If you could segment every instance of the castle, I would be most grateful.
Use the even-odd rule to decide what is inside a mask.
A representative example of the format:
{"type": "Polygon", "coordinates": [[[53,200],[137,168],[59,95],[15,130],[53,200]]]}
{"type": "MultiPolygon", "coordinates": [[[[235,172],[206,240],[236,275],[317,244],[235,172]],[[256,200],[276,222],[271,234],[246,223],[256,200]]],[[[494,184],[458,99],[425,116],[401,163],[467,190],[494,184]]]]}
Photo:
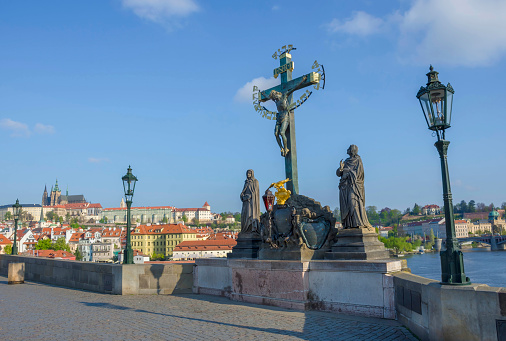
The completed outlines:
{"type": "Polygon", "coordinates": [[[61,191],[58,185],[58,181],[56,178],[56,183],[51,189],[50,193],[47,192],[47,185],[45,187],[42,198],[42,206],[49,206],[62,205],[76,203],[85,203],[87,202],[84,197],[84,195],[68,195],[68,187],[65,195],[61,195],[61,191]]]}

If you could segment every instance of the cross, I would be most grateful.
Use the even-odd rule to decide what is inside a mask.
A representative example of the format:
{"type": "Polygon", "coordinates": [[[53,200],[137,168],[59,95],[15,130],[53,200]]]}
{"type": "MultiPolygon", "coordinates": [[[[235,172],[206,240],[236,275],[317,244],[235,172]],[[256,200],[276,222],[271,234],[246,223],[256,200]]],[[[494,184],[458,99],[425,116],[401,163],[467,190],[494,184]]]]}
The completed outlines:
{"type": "MultiPolygon", "coordinates": [[[[292,71],[294,67],[289,51],[286,51],[279,56],[280,60],[280,67],[274,69],[274,77],[281,76],[281,84],[261,92],[259,96],[259,101],[264,102],[270,100],[269,96],[272,91],[276,91],[284,94],[319,83],[320,79],[320,74],[313,72],[292,80],[292,71]]],[[[295,105],[292,99],[292,94],[288,96],[289,112],[289,121],[286,133],[287,142],[285,147],[290,151],[284,156],[285,160],[285,168],[286,178],[291,179],[286,185],[288,190],[293,194],[299,194],[297,160],[295,132],[294,109],[295,105]]]]}

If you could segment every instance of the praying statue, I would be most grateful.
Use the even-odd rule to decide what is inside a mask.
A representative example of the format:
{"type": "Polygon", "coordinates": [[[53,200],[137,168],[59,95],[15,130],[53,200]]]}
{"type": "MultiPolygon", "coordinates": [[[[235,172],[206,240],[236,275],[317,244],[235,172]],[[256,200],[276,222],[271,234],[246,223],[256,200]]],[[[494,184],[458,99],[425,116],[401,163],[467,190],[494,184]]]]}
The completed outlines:
{"type": "Polygon", "coordinates": [[[279,92],[275,90],[270,91],[269,95],[267,96],[263,93],[264,96],[271,100],[273,100],[276,105],[278,112],[276,116],[275,135],[278,144],[281,149],[281,155],[284,157],[288,155],[289,149],[287,148],[287,144],[286,131],[289,125],[289,117],[290,107],[289,96],[295,91],[303,87],[304,82],[307,80],[307,76],[304,76],[300,82],[293,88],[285,92],[279,92]]]}
{"type": "Polygon", "coordinates": [[[366,214],[365,205],[364,174],[363,164],[361,158],[358,154],[358,147],[351,144],[347,151],[349,157],[343,162],[341,159],[340,166],[336,172],[337,177],[341,177],[339,185],[339,198],[342,224],[344,229],[355,228],[372,228],[369,222],[366,214]]]}
{"type": "Polygon", "coordinates": [[[244,187],[240,195],[241,200],[243,204],[241,214],[241,234],[259,232],[260,207],[259,184],[258,180],[254,176],[254,171],[250,169],[246,173],[247,177],[245,181],[244,187]]]}

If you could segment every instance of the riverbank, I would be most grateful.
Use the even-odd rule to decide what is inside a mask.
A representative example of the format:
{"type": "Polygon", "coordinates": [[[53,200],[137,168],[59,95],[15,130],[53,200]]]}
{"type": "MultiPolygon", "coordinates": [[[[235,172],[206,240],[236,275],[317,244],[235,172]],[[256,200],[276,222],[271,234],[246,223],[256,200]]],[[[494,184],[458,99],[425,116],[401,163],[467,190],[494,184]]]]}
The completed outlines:
{"type": "MultiPolygon", "coordinates": [[[[465,272],[472,282],[485,284],[496,287],[506,287],[506,251],[490,251],[490,247],[485,248],[479,248],[463,249],[464,257],[464,266],[465,272]]],[[[428,252],[423,254],[409,254],[402,258],[407,259],[407,264],[413,274],[436,280],[441,280],[441,264],[439,252],[428,252]]]]}

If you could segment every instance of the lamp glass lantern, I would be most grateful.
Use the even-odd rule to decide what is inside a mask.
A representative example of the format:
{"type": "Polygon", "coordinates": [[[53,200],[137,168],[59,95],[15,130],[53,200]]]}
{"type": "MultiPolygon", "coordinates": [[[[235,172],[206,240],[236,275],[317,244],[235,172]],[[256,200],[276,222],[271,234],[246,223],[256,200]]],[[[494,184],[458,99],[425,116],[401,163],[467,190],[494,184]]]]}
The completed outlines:
{"type": "Polygon", "coordinates": [[[267,189],[262,197],[265,207],[267,211],[272,211],[274,205],[275,197],[269,189],[267,189]]]}
{"type": "Polygon", "coordinates": [[[428,80],[427,86],[420,88],[416,97],[418,98],[429,129],[436,131],[443,131],[451,126],[451,118],[453,98],[454,90],[450,83],[446,86],[438,80],[438,72],[433,70],[433,66],[430,66],[430,71],[428,74],[427,72],[428,80]]]}
{"type": "Polygon", "coordinates": [[[15,220],[19,219],[21,213],[22,205],[19,204],[19,200],[17,199],[15,204],[13,206],[12,204],[13,210],[13,215],[15,220]]]}
{"type": "Polygon", "coordinates": [[[132,174],[132,170],[130,166],[129,167],[126,175],[122,177],[122,178],[124,189],[125,196],[126,200],[131,202],[133,197],[136,183],[138,179],[132,174]]]}

